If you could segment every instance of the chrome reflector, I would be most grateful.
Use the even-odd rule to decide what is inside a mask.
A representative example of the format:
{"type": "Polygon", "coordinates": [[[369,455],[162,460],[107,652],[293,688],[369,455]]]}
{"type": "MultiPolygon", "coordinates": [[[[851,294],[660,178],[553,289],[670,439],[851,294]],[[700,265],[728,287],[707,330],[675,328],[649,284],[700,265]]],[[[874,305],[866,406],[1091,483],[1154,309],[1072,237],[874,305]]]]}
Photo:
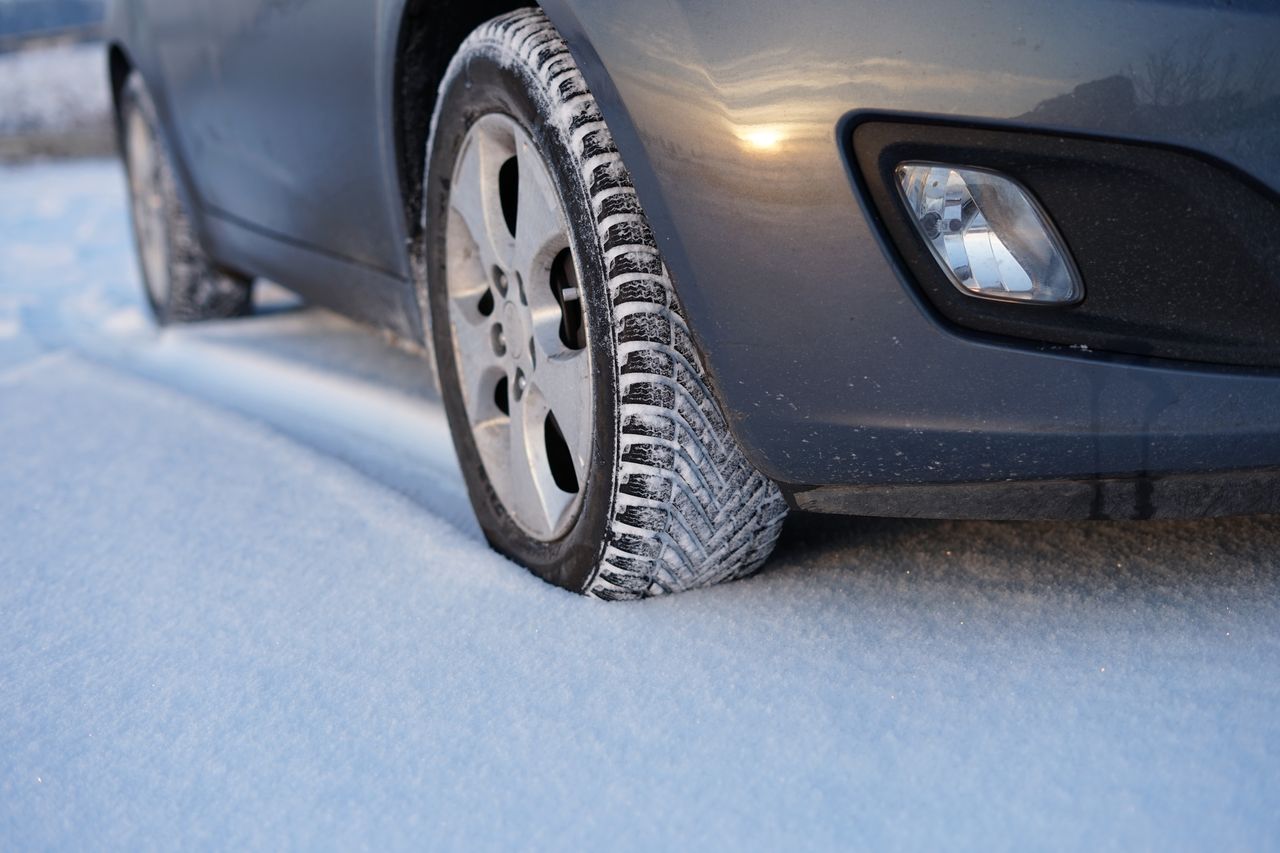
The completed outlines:
{"type": "Polygon", "coordinates": [[[899,187],[916,227],[951,280],[963,293],[980,298],[1048,304],[1065,304],[1079,301],[1084,295],[1083,286],[1072,261],[1046,214],[1022,187],[1008,177],[986,170],[923,162],[903,162],[896,170],[899,187]]]}

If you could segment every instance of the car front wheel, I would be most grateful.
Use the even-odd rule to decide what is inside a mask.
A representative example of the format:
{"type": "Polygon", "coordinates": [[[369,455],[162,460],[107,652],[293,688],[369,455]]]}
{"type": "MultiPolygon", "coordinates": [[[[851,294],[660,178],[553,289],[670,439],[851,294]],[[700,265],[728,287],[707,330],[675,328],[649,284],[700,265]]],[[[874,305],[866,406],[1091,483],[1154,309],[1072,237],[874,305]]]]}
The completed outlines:
{"type": "Polygon", "coordinates": [[[442,393],[473,506],[490,544],[546,580],[579,592],[607,599],[636,598],[687,589],[743,576],[759,567],[773,547],[787,509],[778,488],[743,457],[711,392],[656,242],[611,135],[563,40],[541,12],[530,9],[499,17],[475,30],[452,60],[436,106],[424,185],[427,304],[442,393]]]}

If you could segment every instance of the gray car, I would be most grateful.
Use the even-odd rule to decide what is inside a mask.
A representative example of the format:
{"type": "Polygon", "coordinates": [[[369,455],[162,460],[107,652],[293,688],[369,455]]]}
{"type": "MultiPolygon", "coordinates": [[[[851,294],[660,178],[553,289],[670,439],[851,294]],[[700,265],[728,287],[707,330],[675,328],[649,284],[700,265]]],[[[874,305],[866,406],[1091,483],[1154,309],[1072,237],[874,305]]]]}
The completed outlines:
{"type": "Polygon", "coordinates": [[[1038,0],[847,2],[547,0],[542,6],[448,0],[120,0],[109,9],[109,68],[147,296],[161,324],[248,314],[253,279],[267,278],[424,348],[424,370],[435,369],[474,510],[491,545],[548,581],[604,599],[639,598],[741,577],[765,562],[789,509],[850,514],[971,518],[1148,518],[1280,511],[1280,6],[1269,2],[1038,0]]]}

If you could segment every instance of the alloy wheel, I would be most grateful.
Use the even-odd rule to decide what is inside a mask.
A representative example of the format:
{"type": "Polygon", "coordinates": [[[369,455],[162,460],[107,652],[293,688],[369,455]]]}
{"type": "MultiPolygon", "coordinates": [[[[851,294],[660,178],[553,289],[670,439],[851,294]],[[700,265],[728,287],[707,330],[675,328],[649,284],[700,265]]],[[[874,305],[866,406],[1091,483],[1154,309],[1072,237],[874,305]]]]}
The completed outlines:
{"type": "Polygon", "coordinates": [[[171,282],[168,267],[168,224],[165,206],[163,164],[153,135],[140,111],[130,113],[126,129],[126,146],[132,213],[146,287],[154,304],[158,306],[166,305],[171,282]]]}
{"type": "Polygon", "coordinates": [[[543,158],[527,133],[510,116],[494,113],[481,117],[468,131],[456,159],[450,193],[446,237],[447,293],[454,354],[468,421],[488,479],[506,511],[524,532],[540,541],[554,541],[571,527],[581,506],[593,439],[593,392],[586,324],[565,211],[543,158]]]}

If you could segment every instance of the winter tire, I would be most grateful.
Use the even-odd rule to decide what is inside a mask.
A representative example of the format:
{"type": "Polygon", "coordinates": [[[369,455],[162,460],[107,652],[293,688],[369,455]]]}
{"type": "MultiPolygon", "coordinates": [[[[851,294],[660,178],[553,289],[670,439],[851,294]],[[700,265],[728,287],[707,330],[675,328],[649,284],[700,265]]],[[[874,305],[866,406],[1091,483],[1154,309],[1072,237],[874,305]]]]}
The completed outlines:
{"type": "Polygon", "coordinates": [[[201,246],[193,224],[191,210],[157,117],[155,105],[140,74],[135,71],[126,80],[120,98],[120,139],[126,167],[132,224],[147,299],[160,325],[247,315],[252,305],[251,282],[214,267],[201,246]]]}
{"type": "Polygon", "coordinates": [[[427,304],[442,393],[472,503],[488,542],[547,581],[600,598],[623,599],[680,591],[746,575],[759,567],[772,549],[787,510],[776,486],[744,459],[712,394],[654,238],[611,136],[563,40],[542,13],[531,8],[496,18],[469,35],[450,64],[436,104],[427,155],[424,215],[427,304]]]}

